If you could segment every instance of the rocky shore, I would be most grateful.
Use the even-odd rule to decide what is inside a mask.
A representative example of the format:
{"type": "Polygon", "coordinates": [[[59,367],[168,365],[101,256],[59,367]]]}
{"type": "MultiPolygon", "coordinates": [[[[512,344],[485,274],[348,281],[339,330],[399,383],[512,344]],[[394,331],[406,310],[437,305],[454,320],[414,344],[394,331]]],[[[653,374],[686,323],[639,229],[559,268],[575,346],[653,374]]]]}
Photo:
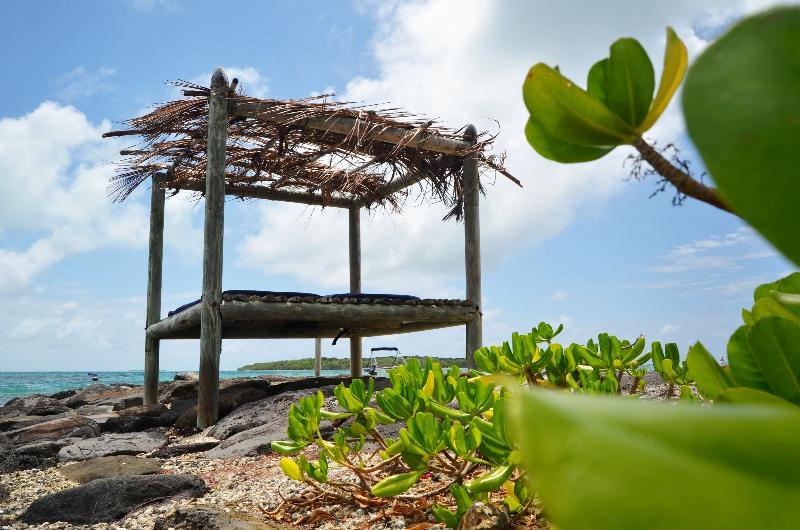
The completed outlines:
{"type": "MultiPolygon", "coordinates": [[[[279,469],[279,455],[272,454],[269,443],[286,437],[288,407],[301,397],[321,389],[332,409],[336,409],[333,388],[347,378],[331,377],[294,379],[266,377],[226,380],[221,383],[219,423],[199,433],[196,428],[197,383],[189,378],[159,385],[159,404],[144,406],[141,386],[95,384],[80,390],[16,398],[0,408],[0,528],[187,529],[281,529],[301,527],[331,529],[372,529],[407,528],[403,516],[379,517],[368,508],[344,507],[322,514],[300,509],[290,514],[291,527],[268,516],[280,505],[282,498],[298,492],[299,484],[286,478],[279,469]]],[[[645,398],[662,398],[667,388],[656,374],[648,374],[645,398]]],[[[423,529],[430,524],[416,520],[409,527],[423,529]]],[[[385,378],[375,381],[379,389],[387,385],[385,378]]]]}

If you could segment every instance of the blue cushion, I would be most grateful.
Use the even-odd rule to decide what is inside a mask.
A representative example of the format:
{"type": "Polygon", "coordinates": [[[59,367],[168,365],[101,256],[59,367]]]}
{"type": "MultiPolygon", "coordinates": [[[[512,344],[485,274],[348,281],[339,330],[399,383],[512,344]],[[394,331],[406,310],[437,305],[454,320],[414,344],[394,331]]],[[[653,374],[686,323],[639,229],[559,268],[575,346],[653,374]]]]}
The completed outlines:
{"type": "MultiPolygon", "coordinates": [[[[295,292],[268,291],[250,290],[229,290],[222,293],[223,296],[228,295],[266,296],[304,297],[319,297],[319,295],[315,293],[295,292]]],[[[199,299],[181,306],[172,311],[168,312],[168,316],[172,316],[189,308],[200,303],[202,299],[199,299]]]]}
{"type": "Polygon", "coordinates": [[[389,294],[371,293],[341,293],[337,294],[331,294],[326,296],[340,298],[351,298],[374,299],[403,300],[420,300],[420,298],[412,295],[389,294]]]}

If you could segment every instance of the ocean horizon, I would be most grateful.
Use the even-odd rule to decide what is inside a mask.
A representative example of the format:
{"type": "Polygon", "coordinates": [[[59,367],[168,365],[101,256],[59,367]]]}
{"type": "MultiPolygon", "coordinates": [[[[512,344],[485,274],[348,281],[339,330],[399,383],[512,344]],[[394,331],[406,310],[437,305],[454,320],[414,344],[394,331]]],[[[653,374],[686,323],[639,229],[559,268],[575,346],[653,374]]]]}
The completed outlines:
{"type": "MultiPolygon", "coordinates": [[[[86,387],[92,384],[102,383],[106,384],[117,383],[133,385],[142,385],[144,381],[144,372],[140,370],[122,370],[118,371],[109,371],[91,372],[97,375],[99,381],[93,381],[90,372],[59,371],[48,371],[0,372],[0,406],[17,397],[21,397],[37,394],[49,395],[61,391],[86,387]]],[[[313,370],[246,370],[240,371],[232,370],[230,371],[220,371],[220,379],[254,377],[265,375],[292,377],[307,377],[315,375],[313,370]]],[[[165,370],[159,372],[159,381],[163,382],[172,381],[177,373],[196,372],[196,370],[185,370],[171,371],[165,370]]],[[[325,376],[334,376],[349,373],[349,370],[322,370],[321,374],[325,376]]]]}

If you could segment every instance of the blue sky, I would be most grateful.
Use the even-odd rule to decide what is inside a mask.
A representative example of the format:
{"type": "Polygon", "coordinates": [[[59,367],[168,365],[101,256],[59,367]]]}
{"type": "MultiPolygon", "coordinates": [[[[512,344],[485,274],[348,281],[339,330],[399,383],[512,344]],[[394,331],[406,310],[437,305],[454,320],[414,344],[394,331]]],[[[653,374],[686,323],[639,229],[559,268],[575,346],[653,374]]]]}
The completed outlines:
{"type": "MultiPolygon", "coordinates": [[[[683,348],[699,339],[719,357],[756,285],[791,271],[788,264],[734,217],[692,200],[673,208],[669,191],[649,199],[656,183],[629,181],[625,148],[595,163],[563,166],[541,159],[525,143],[521,130],[527,115],[518,92],[527,68],[538,60],[557,65],[578,83],[615,38],[632,35],[644,42],[659,72],[666,24],[674,26],[694,56],[729,23],[769,2],[740,1],[616,3],[488,1],[352,2],[241,2],[220,11],[212,2],[122,0],[78,3],[21,2],[5,6],[0,43],[11,52],[3,60],[7,81],[0,86],[0,287],[0,370],[74,370],[141,369],[142,361],[148,196],[144,188],[123,205],[111,203],[104,191],[119,149],[131,142],[99,139],[101,132],[177,94],[163,81],[182,78],[203,83],[218,64],[240,78],[248,94],[286,99],[335,90],[345,101],[391,102],[458,127],[469,122],[498,133],[496,150],[507,152],[509,168],[526,186],[521,190],[490,174],[482,209],[485,341],[493,344],[542,320],[565,323],[567,339],[582,341],[602,331],[679,343],[683,348]]],[[[333,292],[346,290],[346,220],[340,213],[280,204],[228,202],[226,212],[224,287],[333,292]]],[[[463,226],[441,220],[443,208],[410,206],[400,216],[377,211],[364,219],[364,289],[432,296],[463,297],[463,226]]],[[[202,202],[180,195],[168,201],[163,311],[197,297],[201,282],[202,202]]],[[[312,350],[311,341],[225,341],[221,363],[224,370],[261,360],[307,356],[312,350]]],[[[463,329],[454,329],[366,341],[366,345],[396,345],[413,354],[462,355],[463,329]]],[[[648,137],[662,144],[675,143],[700,173],[703,166],[692,151],[676,101],[648,137]]],[[[198,345],[194,340],[162,343],[162,368],[196,369],[198,345]]],[[[347,343],[323,346],[326,355],[347,356],[347,343]]]]}

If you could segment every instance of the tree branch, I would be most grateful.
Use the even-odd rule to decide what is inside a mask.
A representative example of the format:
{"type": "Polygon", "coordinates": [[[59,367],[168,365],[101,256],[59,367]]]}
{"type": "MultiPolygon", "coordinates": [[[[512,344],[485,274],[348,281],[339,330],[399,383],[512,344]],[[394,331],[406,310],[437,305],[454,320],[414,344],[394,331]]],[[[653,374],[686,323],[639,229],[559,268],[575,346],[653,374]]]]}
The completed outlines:
{"type": "Polygon", "coordinates": [[[674,166],[649,144],[640,137],[633,145],[641,155],[642,159],[652,166],[654,170],[662,176],[681,193],[716,207],[724,211],[737,215],[718,194],[716,190],[696,180],[690,175],[674,166]]]}

